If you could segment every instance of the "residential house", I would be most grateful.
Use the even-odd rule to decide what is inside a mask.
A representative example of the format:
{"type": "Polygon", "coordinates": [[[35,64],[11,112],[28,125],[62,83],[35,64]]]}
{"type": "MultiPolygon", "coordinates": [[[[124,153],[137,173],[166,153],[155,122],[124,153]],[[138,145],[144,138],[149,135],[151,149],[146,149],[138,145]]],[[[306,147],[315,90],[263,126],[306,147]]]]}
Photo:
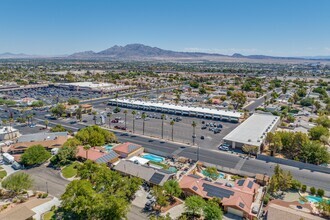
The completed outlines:
{"type": "Polygon", "coordinates": [[[147,165],[142,165],[138,163],[132,162],[134,161],[125,160],[121,160],[118,164],[114,166],[114,170],[115,170],[125,175],[133,176],[138,177],[145,180],[147,182],[154,185],[158,185],[162,186],[166,181],[174,178],[174,174],[165,170],[157,169],[154,168],[147,165]]]}
{"type": "Polygon", "coordinates": [[[143,153],[144,152],[144,148],[140,145],[133,143],[129,142],[125,142],[127,143],[120,144],[116,146],[113,148],[111,149],[114,151],[118,154],[119,154],[121,158],[128,158],[133,156],[137,156],[143,153]]]}
{"type": "MultiPolygon", "coordinates": [[[[219,198],[221,199],[221,203],[225,211],[232,214],[249,219],[254,219],[257,215],[260,206],[260,202],[256,199],[258,193],[262,193],[259,189],[259,185],[254,182],[254,179],[249,178],[237,180],[234,184],[228,183],[224,184],[216,182],[210,182],[196,175],[187,175],[182,178],[179,183],[180,187],[187,196],[194,195],[198,195],[206,199],[219,198]]],[[[260,194],[258,198],[261,198],[260,194]]]]}

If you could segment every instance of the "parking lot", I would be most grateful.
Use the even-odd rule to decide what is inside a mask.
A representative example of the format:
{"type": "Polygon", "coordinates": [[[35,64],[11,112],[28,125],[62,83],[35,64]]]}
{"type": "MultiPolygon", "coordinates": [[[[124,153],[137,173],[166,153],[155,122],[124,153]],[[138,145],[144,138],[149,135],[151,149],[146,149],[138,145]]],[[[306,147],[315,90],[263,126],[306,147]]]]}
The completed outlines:
{"type": "MultiPolygon", "coordinates": [[[[192,124],[194,120],[196,122],[195,135],[196,135],[195,144],[201,147],[211,149],[217,149],[223,138],[226,135],[239,125],[238,123],[225,122],[191,117],[186,117],[166,114],[166,118],[163,122],[163,140],[172,140],[172,126],[170,125],[170,121],[178,119],[173,126],[173,141],[192,145],[193,139],[193,129],[192,124]],[[214,129],[213,124],[223,127],[217,129],[222,130],[218,133],[215,133],[209,129],[214,129]],[[205,125],[212,123],[212,127],[205,125]],[[203,126],[206,129],[202,129],[203,126]]],[[[117,113],[112,112],[116,107],[104,105],[99,105],[98,108],[94,108],[98,113],[96,117],[98,125],[101,121],[100,116],[101,114],[105,116],[105,125],[109,126],[109,119],[106,115],[110,112],[112,113],[110,123],[111,128],[119,127],[121,128],[125,127],[125,119],[124,108],[121,108],[121,111],[117,113]],[[114,119],[120,119],[118,123],[114,123],[114,119]]],[[[149,117],[146,118],[145,123],[144,135],[158,138],[162,138],[162,124],[161,113],[145,112],[149,117]]],[[[135,120],[135,134],[143,134],[143,120],[141,117],[143,111],[136,111],[135,120]]],[[[128,112],[126,118],[126,127],[128,132],[133,132],[133,120],[132,109],[126,109],[128,112]]],[[[90,124],[94,124],[93,115],[83,115],[83,123],[90,124]]],[[[64,119],[67,120],[74,120],[72,119],[64,119]]]]}
{"type": "Polygon", "coordinates": [[[74,91],[62,88],[52,87],[45,87],[41,88],[34,88],[18,90],[4,91],[0,93],[5,96],[9,99],[14,100],[18,100],[26,98],[31,98],[42,101],[48,105],[53,104],[55,104],[59,102],[65,101],[69,98],[76,98],[80,100],[83,100],[97,98],[101,97],[101,93],[99,92],[78,91],[74,91]]]}

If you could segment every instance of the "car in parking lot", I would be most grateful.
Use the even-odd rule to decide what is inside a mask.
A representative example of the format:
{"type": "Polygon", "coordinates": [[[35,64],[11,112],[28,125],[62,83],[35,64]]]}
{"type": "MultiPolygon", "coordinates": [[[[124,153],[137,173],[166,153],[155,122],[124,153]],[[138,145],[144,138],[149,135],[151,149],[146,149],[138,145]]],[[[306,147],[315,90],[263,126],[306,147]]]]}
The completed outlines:
{"type": "Polygon", "coordinates": [[[206,138],[203,136],[201,136],[201,139],[204,140],[206,138]]]}
{"type": "Polygon", "coordinates": [[[225,146],[219,146],[218,149],[221,150],[225,151],[229,151],[229,147],[225,146]]]}
{"type": "Polygon", "coordinates": [[[206,126],[202,126],[201,129],[203,130],[208,128],[206,126]]]}

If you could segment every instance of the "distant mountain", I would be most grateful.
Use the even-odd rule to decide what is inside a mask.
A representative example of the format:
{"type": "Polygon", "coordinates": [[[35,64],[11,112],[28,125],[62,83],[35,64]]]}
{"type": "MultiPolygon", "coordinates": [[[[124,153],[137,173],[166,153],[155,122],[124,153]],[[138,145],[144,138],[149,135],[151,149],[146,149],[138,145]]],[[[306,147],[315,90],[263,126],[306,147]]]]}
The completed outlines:
{"type": "Polygon", "coordinates": [[[207,56],[224,56],[226,55],[216,54],[197,53],[193,52],[179,52],[168,50],[161,49],[156,47],[152,47],[141,44],[129,44],[125,46],[118,46],[116,45],[112,47],[102,51],[98,52],[89,51],[85,52],[75,53],[69,56],[69,58],[95,58],[126,59],[135,59],[139,60],[142,59],[173,58],[189,58],[207,56]]]}
{"type": "Polygon", "coordinates": [[[78,52],[70,55],[54,56],[44,56],[21,54],[16,54],[8,53],[0,54],[0,59],[33,59],[37,58],[52,59],[58,59],[93,60],[114,60],[127,61],[131,60],[138,61],[167,61],[171,62],[182,61],[186,61],[190,62],[195,61],[204,61],[227,62],[266,62],[270,63],[291,62],[313,62],[317,60],[330,61],[330,56],[304,57],[278,57],[262,55],[247,55],[247,56],[237,53],[230,55],[217,54],[213,53],[191,52],[181,52],[161,49],[157,47],[153,47],[140,44],[129,44],[125,46],[117,46],[117,45],[99,52],[90,51],[78,52]]]}

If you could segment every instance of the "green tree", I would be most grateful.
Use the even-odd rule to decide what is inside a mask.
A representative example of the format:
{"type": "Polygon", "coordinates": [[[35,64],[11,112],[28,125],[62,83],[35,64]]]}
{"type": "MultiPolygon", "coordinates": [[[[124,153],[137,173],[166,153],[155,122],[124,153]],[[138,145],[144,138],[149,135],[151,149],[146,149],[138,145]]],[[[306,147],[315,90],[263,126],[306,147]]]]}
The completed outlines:
{"type": "Polygon", "coordinates": [[[154,186],[153,189],[153,195],[154,195],[156,199],[156,203],[159,207],[159,209],[160,211],[162,207],[167,206],[169,202],[167,201],[169,200],[166,194],[165,195],[165,191],[163,187],[159,186],[154,186]]]}
{"type": "Polygon", "coordinates": [[[320,125],[326,128],[330,128],[330,118],[328,116],[324,115],[319,117],[314,121],[319,125],[320,125]]]}
{"type": "Polygon", "coordinates": [[[279,165],[277,164],[274,169],[274,173],[270,180],[269,191],[272,193],[274,193],[280,190],[282,191],[286,191],[291,188],[292,188],[293,178],[290,172],[289,171],[287,172],[281,169],[279,165]]]}
{"type": "Polygon", "coordinates": [[[46,120],[44,122],[47,130],[49,123],[49,122],[50,121],[46,120]]]}
{"type": "Polygon", "coordinates": [[[323,197],[325,193],[326,192],[322,189],[318,189],[316,194],[318,195],[316,196],[323,197]]]}
{"type": "Polygon", "coordinates": [[[54,107],[50,109],[52,110],[49,111],[53,112],[51,113],[58,117],[60,117],[65,113],[66,107],[62,104],[58,104],[54,107]]]}
{"type": "Polygon", "coordinates": [[[202,211],[205,205],[205,202],[203,198],[199,196],[189,196],[185,201],[185,207],[186,211],[194,217],[197,215],[201,215],[202,213],[202,211]]]}
{"type": "Polygon", "coordinates": [[[231,98],[234,103],[236,103],[235,105],[235,109],[237,109],[243,107],[243,106],[245,103],[247,99],[245,94],[241,92],[237,91],[235,93],[234,91],[231,95],[231,98]]]}
{"type": "Polygon", "coordinates": [[[79,102],[79,99],[75,98],[69,98],[67,101],[69,105],[75,105],[79,104],[80,100],[79,102]]]}
{"type": "Polygon", "coordinates": [[[27,190],[31,188],[33,184],[33,180],[31,178],[28,174],[21,172],[19,173],[15,173],[9,176],[5,179],[2,182],[2,187],[15,193],[16,194],[18,194],[25,190],[27,190]]]}
{"type": "Polygon", "coordinates": [[[206,172],[209,176],[210,177],[214,180],[218,179],[219,175],[219,173],[216,167],[207,167],[205,170],[206,172]]]}
{"type": "Polygon", "coordinates": [[[68,130],[61,125],[56,125],[49,130],[52,132],[64,132],[68,130]]]}
{"type": "Polygon", "coordinates": [[[208,200],[210,201],[207,201],[205,206],[204,207],[203,211],[205,218],[205,219],[212,220],[221,220],[223,215],[222,211],[219,205],[219,204],[212,200],[208,200]]]}
{"type": "Polygon", "coordinates": [[[254,155],[258,153],[258,149],[260,149],[256,146],[248,145],[244,145],[242,148],[242,150],[246,153],[248,153],[248,155],[253,154],[254,154],[254,155]]]}
{"type": "Polygon", "coordinates": [[[321,136],[325,136],[327,137],[329,136],[329,132],[328,128],[318,125],[319,126],[316,126],[310,129],[309,134],[310,135],[312,140],[320,140],[321,136]]]}
{"type": "Polygon", "coordinates": [[[181,195],[182,191],[180,187],[178,182],[174,180],[168,180],[168,181],[164,183],[164,188],[167,194],[171,196],[170,197],[171,201],[174,201],[174,197],[179,197],[181,195]]]}
{"type": "Polygon", "coordinates": [[[322,201],[317,204],[317,207],[320,211],[324,217],[330,217],[330,202],[329,204],[328,200],[323,199],[322,201]]]}
{"type": "Polygon", "coordinates": [[[316,191],[315,187],[311,187],[310,190],[311,194],[314,195],[315,195],[316,191]]]}
{"type": "Polygon", "coordinates": [[[77,135],[76,133],[75,138],[79,140],[83,145],[87,145],[88,144],[92,146],[102,146],[106,144],[107,143],[112,143],[117,142],[117,138],[113,133],[109,131],[99,127],[100,126],[92,125],[94,126],[89,126],[84,128],[77,132],[77,135]]]}
{"type": "Polygon", "coordinates": [[[303,145],[301,151],[299,155],[299,157],[302,161],[310,163],[319,165],[320,164],[327,163],[325,164],[329,163],[330,159],[330,154],[325,146],[320,143],[321,142],[313,141],[308,141],[307,143],[303,145]]]}
{"type": "Polygon", "coordinates": [[[41,145],[34,145],[29,148],[22,154],[21,159],[22,164],[26,165],[27,166],[35,165],[44,163],[47,160],[51,157],[51,154],[41,145]]]}
{"type": "Polygon", "coordinates": [[[75,111],[76,114],[76,118],[80,121],[82,121],[82,108],[80,105],[75,111]]]}

